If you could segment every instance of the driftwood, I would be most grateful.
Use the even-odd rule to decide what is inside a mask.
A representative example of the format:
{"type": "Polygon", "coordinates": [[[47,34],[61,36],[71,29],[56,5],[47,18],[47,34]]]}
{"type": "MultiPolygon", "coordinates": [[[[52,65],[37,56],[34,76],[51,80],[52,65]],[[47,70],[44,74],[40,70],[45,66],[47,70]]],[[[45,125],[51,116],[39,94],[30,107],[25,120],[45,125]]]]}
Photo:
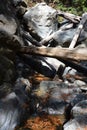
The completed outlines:
{"type": "MultiPolygon", "coordinates": [[[[62,36],[64,30],[71,28],[69,27],[73,25],[68,26],[70,25],[63,27],[61,28],[57,31],[56,31],[53,33],[49,35],[43,39],[39,42],[40,45],[44,45],[48,44],[48,42],[54,39],[55,39],[55,37],[59,38],[58,40],[61,41],[59,39],[61,38],[57,37],[60,35],[62,36]]],[[[61,44],[62,43],[60,43],[60,44],[61,44]]]]}
{"type": "Polygon", "coordinates": [[[82,19],[83,20],[81,20],[76,32],[70,45],[69,48],[74,48],[75,45],[78,40],[79,37],[82,29],[83,29],[83,27],[87,19],[87,13],[85,13],[84,15],[83,13],[82,19]]]}
{"type": "MultiPolygon", "coordinates": [[[[69,47],[70,49],[74,48],[77,42],[81,32],[85,23],[87,19],[87,13],[86,13],[82,15],[82,20],[81,20],[79,25],[73,38],[71,43],[69,47]]],[[[83,72],[83,73],[87,72],[87,70],[83,69],[85,68],[80,65],[76,65],[75,64],[71,65],[71,67],[75,68],[78,72],[83,72]],[[74,66],[73,67],[73,65],[74,65],[74,66]],[[78,70],[78,68],[79,68],[79,69],[78,70]]],[[[64,72],[68,69],[66,67],[64,72]]],[[[70,63],[72,64],[72,62],[70,63]]]]}
{"type": "Polygon", "coordinates": [[[56,32],[54,32],[54,33],[48,36],[39,42],[42,46],[43,45],[50,41],[51,40],[52,40],[56,32]]]}
{"type": "Polygon", "coordinates": [[[72,14],[60,11],[59,9],[57,12],[57,15],[61,16],[70,21],[74,23],[79,23],[81,17],[80,16],[76,16],[72,14]]]}
{"type": "Polygon", "coordinates": [[[27,54],[30,54],[42,56],[46,56],[50,57],[63,59],[68,60],[80,62],[82,59],[82,61],[86,61],[87,59],[87,48],[78,49],[74,49],[62,48],[58,47],[54,48],[49,47],[47,48],[43,47],[45,48],[39,47],[34,47],[30,46],[32,47],[21,47],[21,48],[19,52],[27,54]]]}
{"type": "Polygon", "coordinates": [[[83,66],[79,64],[81,60],[82,61],[87,61],[87,48],[78,49],[74,49],[58,48],[53,48],[49,47],[51,48],[47,47],[49,48],[35,47],[21,47],[20,51],[19,52],[24,54],[28,54],[41,56],[50,57],[56,58],[63,62],[64,64],[71,67],[75,69],[79,72],[84,73],[86,76],[87,74],[87,69],[83,66]]]}
{"type": "MultiPolygon", "coordinates": [[[[82,40],[83,39],[84,40],[85,39],[84,34],[82,34],[81,32],[83,28],[84,25],[86,21],[86,16],[87,18],[86,14],[87,15],[86,13],[82,15],[82,20],[81,21],[80,21],[81,18],[81,17],[73,15],[74,14],[65,13],[60,11],[59,10],[58,15],[63,17],[67,19],[73,23],[68,25],[66,23],[65,26],[62,26],[56,31],[50,35],[46,37],[41,41],[40,42],[41,45],[45,45],[44,44],[46,45],[49,41],[53,39],[57,41],[59,45],[60,44],[62,45],[64,41],[66,43],[67,42],[71,43],[69,48],[73,48],[78,40],[78,37],[80,42],[82,40]],[[75,22],[79,23],[79,21],[81,22],[80,23],[78,26],[78,28],[74,27],[76,28],[73,28],[74,24],[76,26],[76,23],[75,22]],[[65,37],[63,39],[60,37],[65,37]],[[68,40],[63,40],[65,38],[68,40]],[[83,38],[81,39],[81,36],[83,38]],[[72,31],[72,36],[71,34],[72,31]],[[81,35],[79,34],[81,33],[81,35]],[[61,43],[59,43],[60,41],[61,43]]],[[[67,23],[66,20],[65,22],[67,23]]]]}

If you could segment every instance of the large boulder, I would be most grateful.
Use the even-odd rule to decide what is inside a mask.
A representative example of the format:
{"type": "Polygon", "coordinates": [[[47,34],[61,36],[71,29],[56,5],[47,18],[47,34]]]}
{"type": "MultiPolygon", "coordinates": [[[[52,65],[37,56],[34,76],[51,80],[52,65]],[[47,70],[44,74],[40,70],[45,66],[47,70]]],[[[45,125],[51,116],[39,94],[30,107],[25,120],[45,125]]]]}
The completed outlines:
{"type": "Polygon", "coordinates": [[[57,31],[58,27],[58,23],[56,15],[56,10],[51,7],[50,7],[45,3],[39,3],[37,4],[26,12],[24,15],[23,20],[24,18],[24,21],[28,28],[31,28],[31,30],[35,31],[38,36],[42,39],[46,37],[56,31],[57,31]]]}

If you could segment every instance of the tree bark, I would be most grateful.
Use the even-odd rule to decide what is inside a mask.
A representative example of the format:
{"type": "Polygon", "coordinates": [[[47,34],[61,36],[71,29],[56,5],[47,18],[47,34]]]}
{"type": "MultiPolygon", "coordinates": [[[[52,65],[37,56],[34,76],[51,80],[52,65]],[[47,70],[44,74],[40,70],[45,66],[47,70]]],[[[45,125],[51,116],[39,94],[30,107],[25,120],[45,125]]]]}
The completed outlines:
{"type": "Polygon", "coordinates": [[[81,16],[80,18],[80,16],[76,16],[70,13],[63,12],[59,10],[57,10],[57,14],[60,16],[61,16],[70,21],[73,23],[79,23],[80,21],[81,16]]]}
{"type": "Polygon", "coordinates": [[[19,51],[20,53],[29,54],[43,56],[51,57],[55,58],[59,59],[58,58],[67,60],[72,61],[80,62],[81,61],[86,61],[87,59],[87,48],[75,49],[62,48],[58,47],[54,48],[48,47],[49,48],[42,47],[44,48],[40,47],[35,47],[29,46],[31,47],[21,47],[21,49],[19,51]]]}
{"type": "Polygon", "coordinates": [[[21,47],[21,48],[19,52],[19,53],[24,54],[28,54],[42,56],[51,57],[56,58],[62,62],[67,66],[69,66],[75,69],[79,72],[82,73],[87,76],[87,68],[81,65],[80,62],[81,61],[87,61],[87,48],[77,49],[73,49],[69,50],[71,49],[61,48],[54,48],[48,47],[50,48],[35,47],[21,47]]]}

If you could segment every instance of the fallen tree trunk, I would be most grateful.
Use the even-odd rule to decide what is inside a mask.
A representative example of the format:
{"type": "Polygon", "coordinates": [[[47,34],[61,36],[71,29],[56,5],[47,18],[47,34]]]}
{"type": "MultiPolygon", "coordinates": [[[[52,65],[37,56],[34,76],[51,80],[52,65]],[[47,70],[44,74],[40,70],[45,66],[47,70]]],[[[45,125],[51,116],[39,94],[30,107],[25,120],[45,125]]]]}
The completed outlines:
{"type": "Polygon", "coordinates": [[[29,46],[31,47],[20,47],[22,48],[18,51],[25,54],[29,54],[43,56],[56,58],[59,59],[57,58],[71,61],[81,62],[79,61],[86,61],[87,59],[87,48],[74,49],[62,48],[58,47],[54,48],[48,47],[49,48],[35,47],[29,46]]]}
{"type": "Polygon", "coordinates": [[[83,61],[87,61],[87,48],[75,49],[70,49],[72,50],[64,48],[60,48],[56,47],[58,48],[54,48],[48,47],[50,48],[35,47],[21,47],[20,51],[19,52],[23,54],[29,54],[41,56],[51,57],[56,58],[62,62],[67,66],[69,66],[75,69],[79,72],[85,74],[83,75],[87,75],[87,68],[83,66],[78,62],[83,61]]]}

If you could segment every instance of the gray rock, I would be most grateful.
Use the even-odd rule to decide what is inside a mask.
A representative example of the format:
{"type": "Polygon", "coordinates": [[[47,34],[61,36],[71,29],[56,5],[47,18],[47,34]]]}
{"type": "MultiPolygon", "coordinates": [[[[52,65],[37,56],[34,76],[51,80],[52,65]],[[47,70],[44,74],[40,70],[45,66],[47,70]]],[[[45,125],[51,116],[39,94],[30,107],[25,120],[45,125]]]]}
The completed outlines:
{"type": "MultiPolygon", "coordinates": [[[[70,29],[66,29],[64,30],[60,29],[54,33],[53,32],[52,36],[53,34],[52,39],[54,39],[58,44],[59,45],[68,47],[73,38],[74,34],[75,35],[77,28],[70,28],[72,29],[68,28],[70,29]]],[[[80,42],[86,39],[87,37],[87,32],[83,30],[82,31],[78,40],[80,42]]]]}
{"type": "Polygon", "coordinates": [[[47,93],[45,92],[50,92],[50,96],[51,94],[50,98],[53,99],[55,99],[56,102],[59,98],[59,100],[67,101],[67,102],[71,100],[69,99],[76,95],[77,92],[78,94],[78,88],[73,88],[73,86],[69,86],[68,84],[61,82],[55,81],[57,82],[53,81],[42,81],[40,84],[40,88],[39,88],[41,91],[47,93]]]}
{"type": "Polygon", "coordinates": [[[70,101],[72,106],[74,106],[80,102],[84,100],[87,100],[87,94],[85,93],[78,92],[80,93],[76,94],[77,95],[73,97],[75,98],[70,99],[72,100],[70,101]]]}
{"type": "Polygon", "coordinates": [[[20,79],[18,80],[17,80],[15,85],[14,87],[14,91],[9,94],[0,100],[0,118],[1,116],[0,125],[0,130],[14,130],[15,128],[20,122],[24,118],[23,115],[25,112],[25,108],[27,108],[23,106],[27,103],[28,103],[28,96],[25,90],[26,90],[26,86],[27,82],[25,85],[24,81],[23,83],[24,79],[20,79]]]}
{"type": "Polygon", "coordinates": [[[59,45],[64,46],[68,46],[63,44],[70,43],[71,42],[74,35],[75,35],[76,29],[69,29],[67,30],[58,30],[58,31],[54,33],[53,38],[58,44],[59,45]]]}
{"type": "Polygon", "coordinates": [[[72,108],[72,113],[73,117],[76,117],[80,115],[87,115],[87,100],[82,100],[84,101],[81,101],[72,108]]]}
{"type": "Polygon", "coordinates": [[[86,130],[87,128],[87,116],[79,116],[74,119],[71,119],[71,120],[64,124],[63,129],[66,130],[86,130]]]}
{"type": "Polygon", "coordinates": [[[50,114],[65,114],[65,109],[68,104],[69,104],[71,99],[78,93],[78,89],[77,88],[73,88],[73,85],[72,87],[64,83],[56,81],[43,81],[40,83],[40,87],[35,90],[34,90],[33,94],[41,100],[41,104],[40,104],[42,108],[42,111],[44,111],[50,114]]]}
{"type": "Polygon", "coordinates": [[[65,109],[68,104],[67,102],[63,101],[59,100],[61,101],[48,101],[46,105],[42,110],[42,111],[47,113],[51,115],[61,115],[65,116],[65,109]]]}
{"type": "Polygon", "coordinates": [[[25,13],[23,18],[27,26],[29,27],[37,33],[38,35],[39,36],[43,39],[44,38],[56,31],[57,31],[58,27],[58,24],[56,14],[56,10],[51,7],[50,8],[47,4],[46,6],[46,3],[39,3],[30,9],[25,13]]]}
{"type": "Polygon", "coordinates": [[[60,66],[63,66],[64,68],[64,64],[62,62],[58,61],[57,60],[57,59],[44,57],[36,56],[32,56],[28,55],[24,56],[22,54],[21,59],[33,69],[42,74],[48,77],[54,77],[56,75],[57,71],[57,70],[61,69],[60,66]]]}
{"type": "Polygon", "coordinates": [[[83,87],[81,86],[86,86],[86,83],[83,81],[79,80],[75,80],[73,84],[74,86],[83,87]]]}

